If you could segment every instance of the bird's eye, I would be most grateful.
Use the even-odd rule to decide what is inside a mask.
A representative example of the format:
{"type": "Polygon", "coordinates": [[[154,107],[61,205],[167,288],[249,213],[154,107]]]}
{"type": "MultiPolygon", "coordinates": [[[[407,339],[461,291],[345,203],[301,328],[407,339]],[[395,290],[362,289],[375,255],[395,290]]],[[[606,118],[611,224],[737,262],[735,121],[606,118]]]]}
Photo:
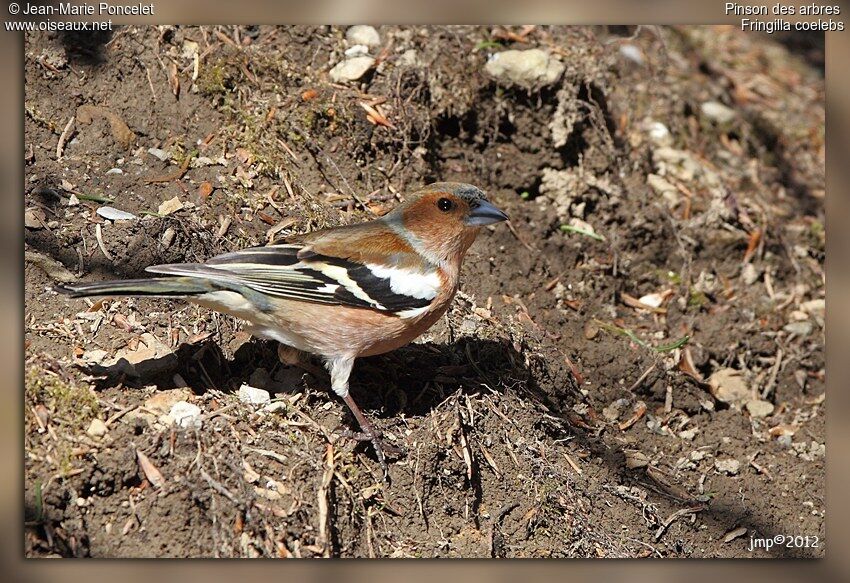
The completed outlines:
{"type": "Polygon", "coordinates": [[[447,198],[440,198],[437,203],[439,209],[444,212],[448,212],[454,208],[454,203],[447,198]]]}

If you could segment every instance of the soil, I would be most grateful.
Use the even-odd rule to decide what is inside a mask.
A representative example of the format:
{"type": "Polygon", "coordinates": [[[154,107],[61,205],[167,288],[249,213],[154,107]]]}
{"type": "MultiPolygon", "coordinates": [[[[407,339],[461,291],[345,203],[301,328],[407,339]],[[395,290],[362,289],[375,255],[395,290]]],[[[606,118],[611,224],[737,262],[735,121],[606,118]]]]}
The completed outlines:
{"type": "Polygon", "coordinates": [[[825,549],[824,250],[824,120],[823,35],[778,41],[727,27],[379,27],[378,64],[357,82],[332,83],[328,73],[347,50],[344,27],[125,27],[101,39],[30,34],[26,40],[26,271],[25,550],[34,557],[822,557],[825,549]],[[330,225],[354,223],[382,214],[419,186],[439,179],[480,185],[512,221],[484,229],[465,260],[461,290],[448,315],[414,344],[386,355],[358,360],[352,378],[353,396],[403,453],[392,460],[386,485],[370,446],[342,437],[355,422],[323,378],[280,363],[274,343],[251,338],[236,320],[176,301],[161,299],[74,300],[52,291],[58,281],[140,277],[151,264],[200,261],[219,253],[330,225]],[[542,48],[566,66],[555,84],[521,87],[489,76],[484,65],[497,51],[542,48]],[[181,430],[168,413],[177,400],[198,405],[203,424],[181,430]],[[246,384],[271,392],[270,405],[242,403],[237,393],[246,384]],[[110,220],[97,212],[104,205],[135,214],[133,220],[110,220]],[[787,542],[751,550],[751,545],[777,535],[787,542]],[[177,197],[183,207],[171,213],[160,204],[177,197]],[[88,125],[79,107],[97,107],[88,125]]]}

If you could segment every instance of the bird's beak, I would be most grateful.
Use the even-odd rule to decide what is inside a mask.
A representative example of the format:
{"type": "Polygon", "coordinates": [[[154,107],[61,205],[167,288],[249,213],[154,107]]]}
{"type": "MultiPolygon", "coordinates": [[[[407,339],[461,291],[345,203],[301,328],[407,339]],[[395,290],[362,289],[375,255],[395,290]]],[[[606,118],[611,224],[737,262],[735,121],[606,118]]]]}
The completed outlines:
{"type": "Polygon", "coordinates": [[[508,220],[508,216],[488,201],[481,200],[475,208],[474,207],[465,221],[468,226],[480,227],[503,221],[508,220]]]}

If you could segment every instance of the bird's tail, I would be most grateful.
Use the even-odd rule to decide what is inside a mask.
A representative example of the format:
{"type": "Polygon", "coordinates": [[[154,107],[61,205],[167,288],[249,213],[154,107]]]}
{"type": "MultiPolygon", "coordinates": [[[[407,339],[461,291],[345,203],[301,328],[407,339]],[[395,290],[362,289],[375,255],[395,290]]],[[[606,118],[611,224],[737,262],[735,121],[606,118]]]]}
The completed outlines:
{"type": "Polygon", "coordinates": [[[202,279],[187,277],[167,277],[165,278],[157,278],[125,280],[72,284],[62,284],[55,286],[55,290],[75,298],[93,296],[142,296],[165,297],[186,297],[210,292],[214,289],[210,282],[202,279]]]}

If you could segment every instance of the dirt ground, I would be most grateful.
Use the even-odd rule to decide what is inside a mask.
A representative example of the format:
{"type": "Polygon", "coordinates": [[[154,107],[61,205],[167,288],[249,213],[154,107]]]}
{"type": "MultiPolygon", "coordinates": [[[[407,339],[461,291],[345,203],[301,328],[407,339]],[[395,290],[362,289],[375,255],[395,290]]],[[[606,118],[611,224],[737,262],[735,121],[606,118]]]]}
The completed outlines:
{"type": "Polygon", "coordinates": [[[824,244],[824,108],[823,37],[768,37],[725,27],[378,27],[379,43],[354,49],[343,27],[167,27],[125,27],[104,38],[31,35],[26,39],[26,265],[25,550],[29,557],[822,557],[825,551],[824,244]],[[250,338],[239,321],[176,301],[156,299],[72,300],[51,290],[56,282],[142,276],[148,264],[193,261],[293,234],[379,216],[420,185],[440,179],[476,183],[512,220],[484,230],[465,261],[461,290],[447,317],[414,344],[387,355],[357,361],[352,379],[353,395],[404,454],[393,459],[385,486],[371,448],[339,436],[354,423],[344,404],[327,392],[327,381],[280,363],[273,343],[250,338]],[[545,50],[555,78],[520,84],[487,68],[496,53],[534,48],[545,50]],[[329,74],[346,52],[369,51],[376,60],[359,80],[334,82],[329,74]],[[197,424],[176,426],[172,406],[181,400],[201,408],[197,424]],[[251,405],[238,397],[243,384],[271,392],[270,404],[251,405]],[[771,549],[749,547],[782,536],[771,549]],[[103,206],[134,214],[125,221],[103,206]]]}

